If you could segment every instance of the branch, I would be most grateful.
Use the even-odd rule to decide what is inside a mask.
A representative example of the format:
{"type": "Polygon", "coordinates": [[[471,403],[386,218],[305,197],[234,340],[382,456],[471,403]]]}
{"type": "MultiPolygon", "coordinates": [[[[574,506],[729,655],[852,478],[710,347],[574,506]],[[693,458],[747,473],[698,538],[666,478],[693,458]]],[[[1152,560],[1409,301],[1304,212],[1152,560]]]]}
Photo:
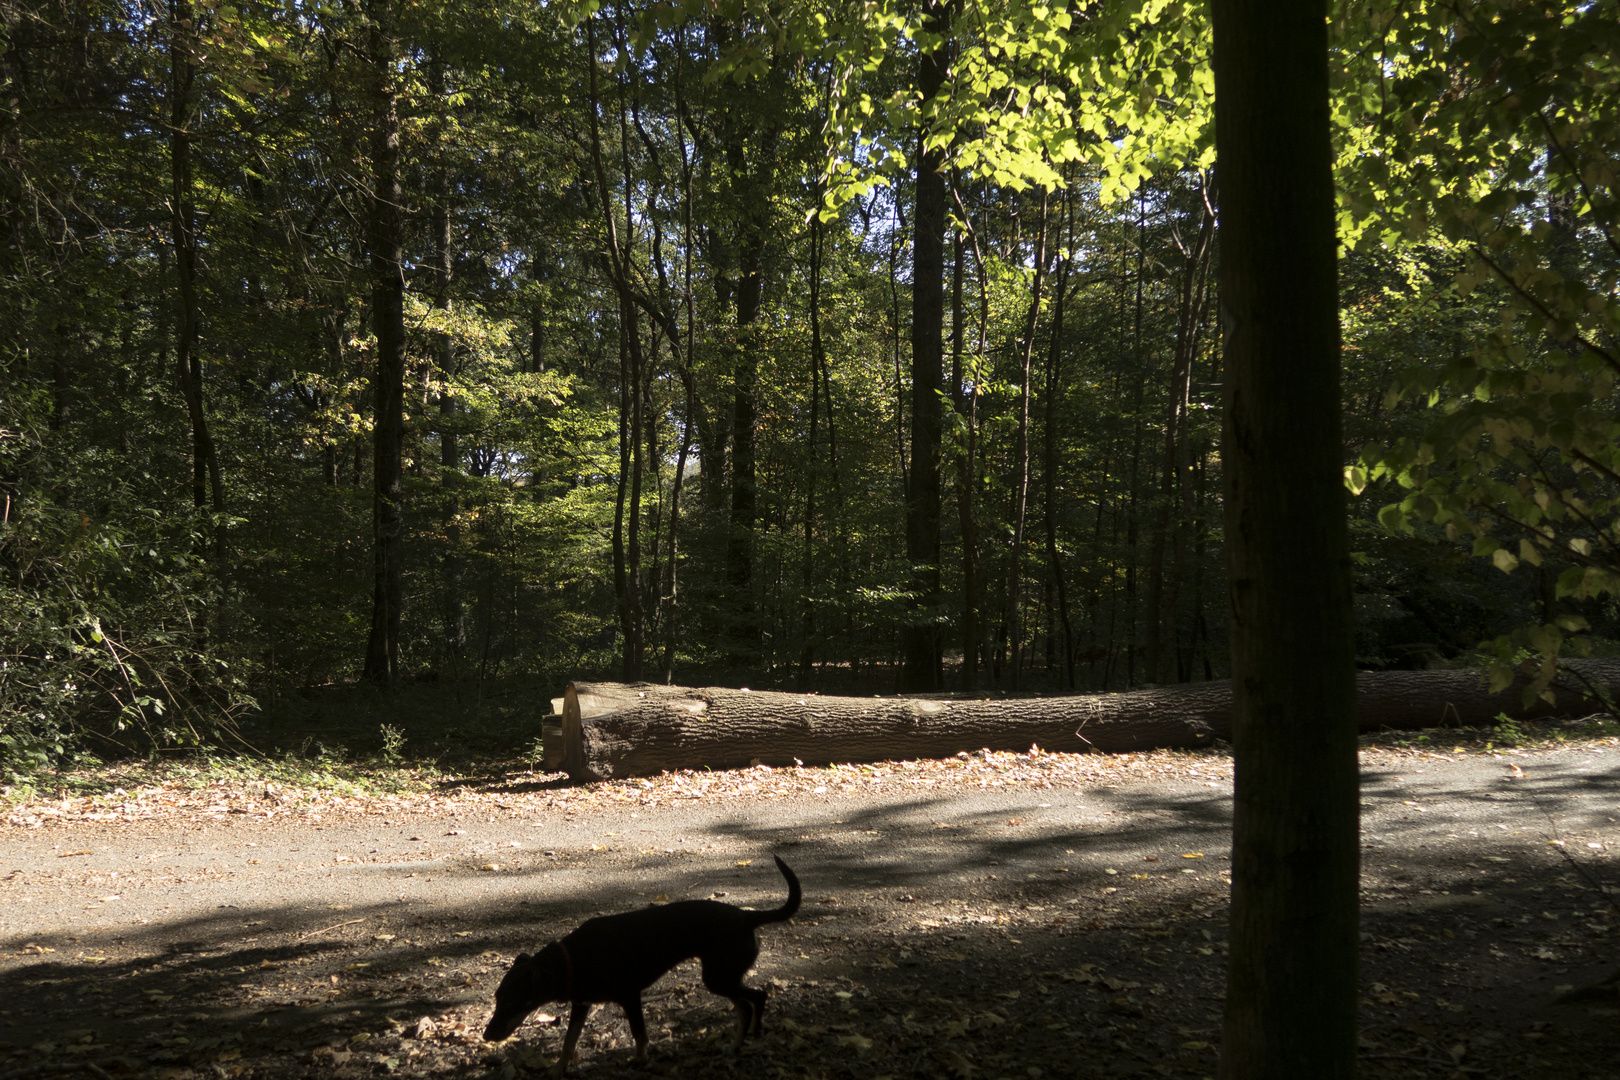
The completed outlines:
{"type": "MultiPolygon", "coordinates": [[[[1508,285],[1510,289],[1533,307],[1545,318],[1552,322],[1557,322],[1558,318],[1541,300],[1527,291],[1502,267],[1494,260],[1477,244],[1472,244],[1471,248],[1478,258],[1488,266],[1508,285]]],[[[1620,358],[1589,340],[1578,332],[1573,336],[1575,340],[1601,358],[1618,374],[1620,374],[1620,358]]]]}
{"type": "MultiPolygon", "coordinates": [[[[1567,146],[1559,141],[1553,131],[1552,126],[1543,112],[1538,111],[1536,115],[1544,130],[1549,145],[1553,147],[1564,161],[1570,173],[1577,181],[1590,211],[1596,210],[1591,189],[1567,146]]],[[[1607,245],[1616,255],[1620,257],[1620,244],[1610,230],[1606,228],[1602,230],[1607,245]]]]}

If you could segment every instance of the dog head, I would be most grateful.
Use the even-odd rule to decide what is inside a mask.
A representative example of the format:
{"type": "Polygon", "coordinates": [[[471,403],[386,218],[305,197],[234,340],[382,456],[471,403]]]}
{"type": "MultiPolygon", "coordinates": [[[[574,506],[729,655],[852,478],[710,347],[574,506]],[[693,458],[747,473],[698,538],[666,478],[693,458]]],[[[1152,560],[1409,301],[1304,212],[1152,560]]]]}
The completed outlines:
{"type": "Polygon", "coordinates": [[[495,991],[495,1011],[482,1037],[490,1041],[500,1041],[510,1036],[534,1010],[545,1003],[567,999],[569,993],[567,965],[560,946],[553,942],[537,954],[519,954],[495,991]]]}

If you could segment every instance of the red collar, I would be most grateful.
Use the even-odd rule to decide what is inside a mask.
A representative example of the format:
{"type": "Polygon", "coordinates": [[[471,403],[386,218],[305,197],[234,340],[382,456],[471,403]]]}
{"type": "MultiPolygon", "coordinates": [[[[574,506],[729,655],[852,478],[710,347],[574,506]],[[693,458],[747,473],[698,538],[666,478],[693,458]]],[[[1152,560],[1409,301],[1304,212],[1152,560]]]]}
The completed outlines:
{"type": "Polygon", "coordinates": [[[564,959],[565,977],[564,1000],[573,1000],[574,980],[574,968],[571,956],[565,945],[560,941],[556,943],[564,959]]]}

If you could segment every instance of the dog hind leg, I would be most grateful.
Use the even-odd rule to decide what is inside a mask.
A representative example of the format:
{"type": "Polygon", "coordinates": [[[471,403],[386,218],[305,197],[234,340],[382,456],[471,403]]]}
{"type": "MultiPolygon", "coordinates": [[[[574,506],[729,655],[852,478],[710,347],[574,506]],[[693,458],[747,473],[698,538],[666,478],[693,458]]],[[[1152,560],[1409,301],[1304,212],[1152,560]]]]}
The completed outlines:
{"type": "Polygon", "coordinates": [[[713,993],[731,999],[737,1012],[738,1028],[734,1045],[740,1047],[745,1037],[750,1033],[757,1034],[763,1029],[761,1023],[766,994],[762,991],[748,987],[742,982],[757,956],[757,947],[728,956],[708,956],[703,959],[702,977],[705,987],[713,993]]]}
{"type": "Polygon", "coordinates": [[[763,1031],[763,1015],[768,995],[765,990],[752,988],[740,984],[731,996],[738,1013],[739,1021],[738,1044],[747,1035],[761,1035],[763,1031]]]}

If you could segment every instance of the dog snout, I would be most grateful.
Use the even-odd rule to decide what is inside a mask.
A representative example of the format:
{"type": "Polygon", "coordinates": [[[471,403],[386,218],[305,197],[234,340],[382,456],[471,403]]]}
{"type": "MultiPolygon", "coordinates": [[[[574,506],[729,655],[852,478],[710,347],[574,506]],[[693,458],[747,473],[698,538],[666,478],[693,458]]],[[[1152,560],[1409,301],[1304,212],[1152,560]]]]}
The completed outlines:
{"type": "Polygon", "coordinates": [[[483,1034],[484,1041],[500,1041],[509,1037],[521,1023],[522,1017],[514,1019],[507,1017],[503,1017],[497,1014],[488,1024],[483,1034]]]}

